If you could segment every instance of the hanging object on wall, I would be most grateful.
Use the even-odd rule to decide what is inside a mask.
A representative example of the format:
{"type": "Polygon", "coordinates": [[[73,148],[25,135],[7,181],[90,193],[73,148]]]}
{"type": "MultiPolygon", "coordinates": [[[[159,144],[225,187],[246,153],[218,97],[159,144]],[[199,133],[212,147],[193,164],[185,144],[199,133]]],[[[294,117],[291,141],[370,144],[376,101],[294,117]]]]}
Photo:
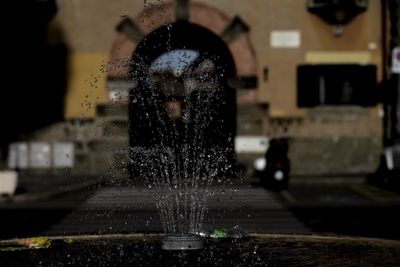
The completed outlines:
{"type": "Polygon", "coordinates": [[[368,7],[368,0],[307,0],[306,4],[309,12],[314,14],[318,16],[333,27],[333,34],[339,37],[343,35],[344,31],[344,27],[350,22],[359,14],[366,11],[368,7]]]}

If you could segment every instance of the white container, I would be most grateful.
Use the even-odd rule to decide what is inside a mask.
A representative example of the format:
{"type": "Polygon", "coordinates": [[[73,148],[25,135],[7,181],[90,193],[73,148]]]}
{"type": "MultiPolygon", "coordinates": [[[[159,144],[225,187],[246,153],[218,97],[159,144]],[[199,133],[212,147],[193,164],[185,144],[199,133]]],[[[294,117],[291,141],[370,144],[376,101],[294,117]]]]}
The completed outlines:
{"type": "Polygon", "coordinates": [[[33,168],[49,168],[51,164],[51,151],[50,144],[45,142],[32,142],[30,145],[30,167],[33,168]]]}
{"type": "Polygon", "coordinates": [[[18,176],[17,172],[13,171],[0,171],[0,195],[14,195],[15,192],[17,187],[18,180],[18,176]]]}
{"type": "Polygon", "coordinates": [[[74,165],[74,144],[71,142],[57,142],[53,143],[53,167],[56,168],[72,168],[74,165]]]}
{"type": "Polygon", "coordinates": [[[8,166],[10,169],[14,169],[18,168],[20,169],[24,169],[28,168],[29,162],[28,148],[28,144],[23,142],[17,142],[15,143],[11,143],[9,147],[8,162],[8,166]]]}

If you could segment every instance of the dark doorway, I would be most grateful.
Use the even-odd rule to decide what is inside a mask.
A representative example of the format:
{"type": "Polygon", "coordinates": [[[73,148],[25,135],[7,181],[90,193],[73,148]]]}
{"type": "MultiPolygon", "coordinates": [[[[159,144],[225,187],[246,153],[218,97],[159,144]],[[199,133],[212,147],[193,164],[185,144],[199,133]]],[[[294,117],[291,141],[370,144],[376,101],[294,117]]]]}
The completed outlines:
{"type": "MultiPolygon", "coordinates": [[[[228,79],[235,77],[236,73],[234,62],[231,54],[225,43],[216,35],[203,27],[183,21],[179,21],[154,31],[143,39],[138,46],[132,58],[131,74],[137,85],[130,91],[129,120],[130,147],[139,147],[149,149],[158,148],[162,149],[169,148],[175,150],[185,146],[194,151],[201,149],[205,153],[224,153],[227,161],[234,164],[234,140],[236,128],[236,91],[228,85],[228,79]]],[[[223,169],[227,170],[225,161],[223,169]]]]}

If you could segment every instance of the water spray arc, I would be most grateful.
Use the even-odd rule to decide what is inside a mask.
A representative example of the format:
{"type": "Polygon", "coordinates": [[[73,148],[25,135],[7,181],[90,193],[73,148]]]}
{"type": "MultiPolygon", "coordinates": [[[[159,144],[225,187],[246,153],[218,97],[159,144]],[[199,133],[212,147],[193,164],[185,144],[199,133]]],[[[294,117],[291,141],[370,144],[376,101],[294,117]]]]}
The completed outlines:
{"type": "Polygon", "coordinates": [[[152,189],[164,230],[168,236],[163,242],[163,249],[197,249],[202,247],[202,240],[198,237],[206,211],[206,200],[212,184],[226,180],[234,175],[233,167],[235,159],[233,142],[235,134],[236,120],[235,92],[228,84],[228,79],[235,76],[235,69],[232,57],[224,42],[217,36],[202,27],[181,21],[161,28],[147,36],[138,46],[132,59],[131,74],[137,86],[130,91],[130,173],[133,178],[143,182],[152,189]],[[205,44],[204,37],[210,42],[205,44]]]}

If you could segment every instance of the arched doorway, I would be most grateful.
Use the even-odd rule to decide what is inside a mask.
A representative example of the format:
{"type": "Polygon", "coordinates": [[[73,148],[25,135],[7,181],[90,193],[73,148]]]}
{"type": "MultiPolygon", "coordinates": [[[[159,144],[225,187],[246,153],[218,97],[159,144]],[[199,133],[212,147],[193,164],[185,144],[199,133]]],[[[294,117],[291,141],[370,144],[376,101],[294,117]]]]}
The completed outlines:
{"type": "MultiPolygon", "coordinates": [[[[237,15],[233,17],[228,16],[216,8],[209,5],[188,0],[171,0],[157,6],[147,7],[137,16],[126,15],[116,27],[117,35],[112,48],[110,59],[107,65],[108,85],[112,101],[118,103],[129,103],[128,89],[134,87],[139,88],[137,79],[132,79],[132,56],[141,50],[149,49],[153,46],[146,42],[156,31],[162,34],[162,29],[166,29],[167,25],[185,25],[199,26],[204,30],[208,31],[208,35],[198,35],[203,37],[199,38],[188,28],[182,31],[182,36],[188,35],[186,39],[197,40],[196,44],[204,46],[193,50],[207,51],[207,47],[212,48],[213,43],[208,40],[209,36],[213,33],[212,39],[218,39],[218,43],[224,44],[224,54],[230,54],[228,61],[220,60],[224,62],[233,62],[229,68],[235,69],[235,74],[224,80],[233,88],[247,90],[241,90],[237,98],[232,90],[230,96],[226,94],[226,99],[217,103],[235,102],[239,105],[255,104],[257,100],[258,84],[258,74],[259,70],[257,66],[256,57],[249,35],[250,27],[237,15]]],[[[161,51],[159,45],[165,48],[171,48],[169,42],[163,43],[159,41],[156,45],[160,51],[153,54],[148,50],[145,54],[149,54],[146,59],[141,58],[136,62],[145,61],[137,64],[147,65],[148,69],[155,62],[164,56],[174,58],[179,52],[175,51],[165,56],[166,50],[161,51]]],[[[235,132],[236,120],[236,108],[233,104],[234,110],[227,116],[229,123],[216,124],[214,132],[223,125],[232,130],[226,132],[235,132]]],[[[151,144],[151,139],[160,140],[154,144],[160,143],[161,138],[159,133],[148,133],[148,135],[143,134],[151,144]]],[[[222,144],[231,148],[233,156],[233,138],[231,133],[222,144]]],[[[146,144],[145,140],[130,142],[132,146],[146,144]]],[[[170,111],[177,111],[177,103],[169,103],[170,111]]],[[[147,90],[142,90],[134,94],[131,90],[131,100],[133,95],[140,96],[140,93],[144,94],[147,90]]],[[[136,74],[136,77],[150,77],[141,73],[141,75],[136,74]]],[[[164,31],[165,37],[169,35],[170,31],[164,31]]],[[[130,140],[140,140],[139,135],[130,140]]],[[[215,140],[214,144],[218,143],[216,138],[209,138],[209,140],[215,140]]],[[[135,124],[135,119],[131,118],[131,125],[135,124]]],[[[178,46],[172,48],[176,50],[183,49],[178,46]]],[[[172,74],[170,82],[175,80],[172,74]]],[[[180,38],[172,38],[177,42],[180,38]]],[[[153,111],[157,110],[153,105],[153,111]]],[[[220,63],[215,66],[222,66],[220,63]]],[[[154,93],[154,90],[147,93],[154,93]]]]}
{"type": "MultiPolygon", "coordinates": [[[[232,171],[234,160],[234,141],[236,126],[236,94],[234,89],[229,86],[229,80],[237,75],[233,57],[225,43],[215,34],[201,26],[184,21],[179,21],[160,28],[149,34],[140,42],[131,59],[130,76],[135,82],[135,86],[130,90],[129,111],[129,123],[130,145],[132,149],[140,148],[147,150],[158,149],[163,151],[170,150],[192,161],[196,160],[203,155],[220,154],[221,164],[213,167],[224,173],[232,171]]],[[[139,177],[143,169],[133,167],[132,174],[139,177]]],[[[203,157],[204,168],[209,165],[203,157]]]]}
{"type": "Polygon", "coordinates": [[[136,16],[127,15],[116,27],[117,35],[111,50],[110,58],[107,65],[108,87],[112,101],[120,103],[126,102],[128,94],[126,89],[131,87],[129,72],[131,57],[141,41],[150,33],[166,25],[174,23],[178,21],[184,21],[201,26],[218,36],[225,43],[232,55],[236,69],[236,75],[231,82],[232,87],[239,89],[247,89],[240,94],[237,100],[238,104],[243,104],[256,103],[257,99],[258,83],[258,76],[259,72],[254,48],[250,39],[250,28],[245,21],[238,16],[230,17],[225,14],[216,8],[202,3],[186,0],[175,0],[171,1],[163,1],[162,5],[149,7],[136,16]]]}

